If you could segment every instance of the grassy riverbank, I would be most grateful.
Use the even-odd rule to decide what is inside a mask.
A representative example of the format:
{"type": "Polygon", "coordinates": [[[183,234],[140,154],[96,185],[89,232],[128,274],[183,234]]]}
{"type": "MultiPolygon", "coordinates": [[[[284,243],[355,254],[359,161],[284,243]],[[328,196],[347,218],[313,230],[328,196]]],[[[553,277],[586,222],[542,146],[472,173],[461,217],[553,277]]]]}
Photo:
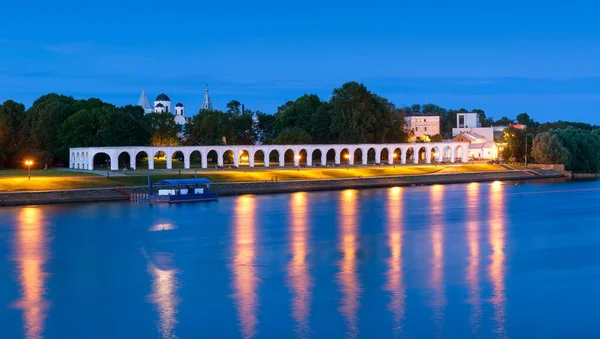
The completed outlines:
{"type": "MultiPolygon", "coordinates": [[[[401,166],[388,166],[325,168],[267,168],[253,168],[225,170],[199,170],[197,175],[211,180],[215,182],[250,182],[306,180],[379,177],[462,173],[500,171],[505,170],[499,166],[483,164],[448,165],[440,166],[431,165],[415,166],[411,165],[401,166]]],[[[31,180],[28,179],[26,170],[8,170],[0,172],[0,191],[57,190],[84,188],[147,185],[146,171],[122,172],[112,173],[108,176],[89,172],[80,172],[61,170],[32,171],[31,180]],[[115,174],[126,174],[119,176],[115,174]]],[[[152,180],[184,178],[193,178],[195,172],[188,170],[180,170],[166,171],[151,171],[152,180]]]]}

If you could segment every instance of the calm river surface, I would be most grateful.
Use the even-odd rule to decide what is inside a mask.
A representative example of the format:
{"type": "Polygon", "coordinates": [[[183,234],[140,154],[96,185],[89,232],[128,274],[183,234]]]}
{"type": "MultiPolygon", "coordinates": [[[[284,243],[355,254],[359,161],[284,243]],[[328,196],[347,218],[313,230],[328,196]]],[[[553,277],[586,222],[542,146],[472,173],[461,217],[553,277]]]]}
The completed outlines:
{"type": "Polygon", "coordinates": [[[394,337],[421,338],[503,338],[600,338],[600,182],[534,183],[516,185],[496,182],[492,183],[253,196],[223,197],[219,202],[163,206],[110,203],[0,208],[0,338],[279,338],[302,337],[333,338],[383,338],[394,337]]]}

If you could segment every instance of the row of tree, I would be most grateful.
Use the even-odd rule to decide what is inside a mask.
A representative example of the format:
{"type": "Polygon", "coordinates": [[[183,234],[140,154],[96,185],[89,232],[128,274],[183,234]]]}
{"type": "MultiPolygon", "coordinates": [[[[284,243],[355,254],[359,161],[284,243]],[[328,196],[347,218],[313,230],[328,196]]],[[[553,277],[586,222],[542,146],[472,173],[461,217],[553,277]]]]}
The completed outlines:
{"type": "Polygon", "coordinates": [[[572,171],[582,173],[596,173],[600,172],[600,129],[590,130],[569,126],[565,128],[553,129],[537,134],[533,140],[532,151],[531,153],[536,162],[547,164],[565,164],[566,169],[572,171]]]}
{"type": "MultiPolygon", "coordinates": [[[[78,100],[68,96],[53,94],[44,95],[38,99],[27,110],[22,104],[9,100],[0,105],[0,166],[16,167],[27,157],[33,157],[38,165],[67,164],[69,147],[144,145],[177,145],[181,143],[191,145],[214,144],[253,144],[257,142],[266,144],[331,143],[364,143],[407,142],[410,136],[405,130],[405,116],[418,112],[430,115],[440,115],[442,134],[416,141],[439,141],[443,138],[452,138],[451,132],[456,123],[456,114],[466,112],[479,112],[482,126],[505,125],[518,123],[527,125],[527,129],[508,128],[504,135],[507,146],[503,150],[503,158],[521,162],[526,157],[540,162],[549,160],[533,156],[533,138],[540,133],[540,142],[553,140],[550,149],[557,148],[556,137],[569,152],[565,162],[574,169],[580,154],[568,148],[573,144],[565,141],[575,133],[568,133],[559,138],[560,131],[573,127],[595,137],[598,133],[592,133],[594,126],[581,123],[557,122],[540,124],[524,113],[518,115],[515,120],[503,117],[497,121],[487,116],[482,109],[467,110],[462,108],[458,110],[446,109],[434,104],[415,105],[398,108],[386,99],[370,91],[361,83],[349,82],[333,90],[331,98],[325,101],[313,94],[307,94],[281,105],[273,115],[248,109],[235,100],[228,103],[225,111],[215,110],[201,110],[183,127],[176,124],[171,113],[157,113],[145,114],[140,107],[132,106],[117,107],[98,99],[78,100]]],[[[552,160],[559,161],[565,157],[553,155],[552,160]]]]}
{"type": "Polygon", "coordinates": [[[158,141],[162,143],[177,142],[177,133],[179,129],[171,114],[145,114],[141,107],[128,105],[123,107],[117,107],[97,99],[76,100],[68,96],[53,94],[48,94],[37,99],[27,111],[22,104],[9,100],[0,105],[0,167],[17,167],[27,158],[34,158],[37,166],[67,163],[69,147],[146,145],[153,141],[158,141]]]}
{"type": "Polygon", "coordinates": [[[200,111],[186,126],[186,144],[210,144],[221,143],[224,136],[227,143],[240,144],[251,144],[256,142],[282,144],[313,143],[357,143],[402,142],[407,140],[408,136],[404,129],[404,115],[388,100],[369,91],[363,84],[349,82],[334,90],[330,101],[324,101],[316,95],[304,95],[279,107],[275,115],[240,108],[240,103],[236,101],[229,102],[226,112],[215,110],[200,111]],[[259,121],[252,121],[255,113],[259,121]]]}

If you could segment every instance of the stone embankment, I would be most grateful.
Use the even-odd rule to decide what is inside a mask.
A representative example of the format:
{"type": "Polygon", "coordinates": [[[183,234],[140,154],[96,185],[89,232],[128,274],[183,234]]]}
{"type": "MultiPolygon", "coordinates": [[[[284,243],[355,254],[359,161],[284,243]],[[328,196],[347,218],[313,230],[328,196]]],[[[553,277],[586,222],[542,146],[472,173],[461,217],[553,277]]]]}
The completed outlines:
{"type": "MultiPolygon", "coordinates": [[[[511,171],[421,175],[397,176],[339,179],[254,182],[222,183],[213,183],[210,188],[222,196],[248,194],[286,193],[300,191],[339,190],[346,189],[378,188],[384,187],[463,183],[474,182],[506,181],[560,178],[565,178],[564,174],[549,170],[523,171],[515,170],[511,171]]],[[[6,192],[0,193],[0,206],[8,206],[86,202],[121,201],[129,200],[130,193],[147,193],[147,187],[142,186],[134,187],[97,188],[89,189],[78,189],[59,191],[34,191],[6,192]]]]}

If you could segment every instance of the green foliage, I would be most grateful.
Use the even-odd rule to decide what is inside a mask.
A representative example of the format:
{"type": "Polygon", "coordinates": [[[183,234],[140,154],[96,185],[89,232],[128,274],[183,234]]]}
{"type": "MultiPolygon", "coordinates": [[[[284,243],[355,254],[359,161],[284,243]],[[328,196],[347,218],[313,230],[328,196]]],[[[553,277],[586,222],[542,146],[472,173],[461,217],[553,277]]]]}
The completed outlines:
{"type": "Polygon", "coordinates": [[[325,143],[331,139],[331,132],[330,128],[331,122],[331,118],[329,110],[329,105],[321,100],[317,95],[311,94],[306,94],[293,101],[289,101],[279,107],[278,111],[275,115],[275,132],[279,133],[286,129],[293,127],[298,127],[308,133],[315,142],[325,143]]]}
{"type": "Polygon", "coordinates": [[[25,116],[25,109],[24,105],[15,102],[11,100],[9,100],[0,105],[0,151],[2,151],[1,161],[3,166],[5,162],[14,163],[17,155],[21,148],[19,141],[19,136],[21,129],[22,122],[25,116]]]}
{"type": "Polygon", "coordinates": [[[600,137],[597,130],[587,130],[568,126],[568,128],[552,130],[538,134],[534,140],[532,154],[537,162],[542,163],[552,163],[565,164],[566,169],[571,171],[585,173],[596,173],[600,172],[600,137]]]}
{"type": "Polygon", "coordinates": [[[344,84],[339,88],[334,89],[330,104],[329,113],[331,117],[330,129],[333,137],[337,139],[333,142],[346,143],[366,143],[399,142],[405,141],[408,136],[404,130],[404,115],[399,112],[394,105],[384,98],[372,93],[362,84],[355,82],[349,82],[344,84]]]}
{"type": "Polygon", "coordinates": [[[430,137],[432,143],[433,142],[441,142],[443,141],[443,137],[439,134],[437,134],[430,137]]]}
{"type": "Polygon", "coordinates": [[[566,169],[577,172],[588,173],[596,173],[600,172],[600,139],[593,133],[589,130],[580,129],[570,126],[564,129],[558,129],[550,132],[558,137],[567,150],[569,155],[566,164],[566,169]]]}
{"type": "Polygon", "coordinates": [[[271,114],[261,113],[263,112],[257,112],[258,124],[258,131],[256,131],[258,141],[262,144],[271,144],[275,138],[275,131],[276,119],[275,115],[271,114]]]}
{"type": "Polygon", "coordinates": [[[537,135],[533,140],[533,144],[531,153],[536,162],[542,164],[565,164],[568,160],[569,153],[560,140],[557,135],[549,132],[545,132],[537,135]]]}
{"type": "Polygon", "coordinates": [[[510,161],[524,162],[527,147],[527,153],[528,155],[531,149],[530,144],[532,142],[532,138],[528,132],[523,130],[510,127],[505,129],[504,136],[504,140],[506,143],[506,145],[502,151],[501,155],[503,159],[515,159],[510,161]]]}
{"type": "Polygon", "coordinates": [[[151,137],[151,145],[156,146],[172,146],[179,145],[179,139],[178,135],[181,131],[181,126],[176,123],[175,122],[171,113],[165,112],[160,113],[150,113],[145,115],[144,119],[147,125],[150,129],[151,137]]]}
{"type": "MultiPolygon", "coordinates": [[[[253,127],[253,112],[249,110],[237,111],[241,106],[238,101],[233,101],[228,104],[228,112],[223,112],[216,110],[202,110],[195,116],[191,120],[186,126],[186,143],[192,145],[218,145],[223,144],[223,136],[228,144],[253,144],[257,139],[256,132],[253,127]]],[[[266,118],[265,124],[269,123],[266,118]]]]}
{"type": "Polygon", "coordinates": [[[274,141],[274,144],[309,144],[313,141],[310,136],[307,132],[302,129],[298,127],[292,127],[282,131],[277,137],[274,141]]]}
{"type": "Polygon", "coordinates": [[[59,131],[59,140],[60,146],[55,150],[54,154],[60,159],[68,159],[68,148],[73,147],[109,146],[147,145],[150,138],[149,126],[144,123],[144,121],[136,117],[137,112],[130,107],[117,108],[111,105],[103,105],[105,106],[88,109],[82,109],[67,118],[62,124],[59,131]]]}

